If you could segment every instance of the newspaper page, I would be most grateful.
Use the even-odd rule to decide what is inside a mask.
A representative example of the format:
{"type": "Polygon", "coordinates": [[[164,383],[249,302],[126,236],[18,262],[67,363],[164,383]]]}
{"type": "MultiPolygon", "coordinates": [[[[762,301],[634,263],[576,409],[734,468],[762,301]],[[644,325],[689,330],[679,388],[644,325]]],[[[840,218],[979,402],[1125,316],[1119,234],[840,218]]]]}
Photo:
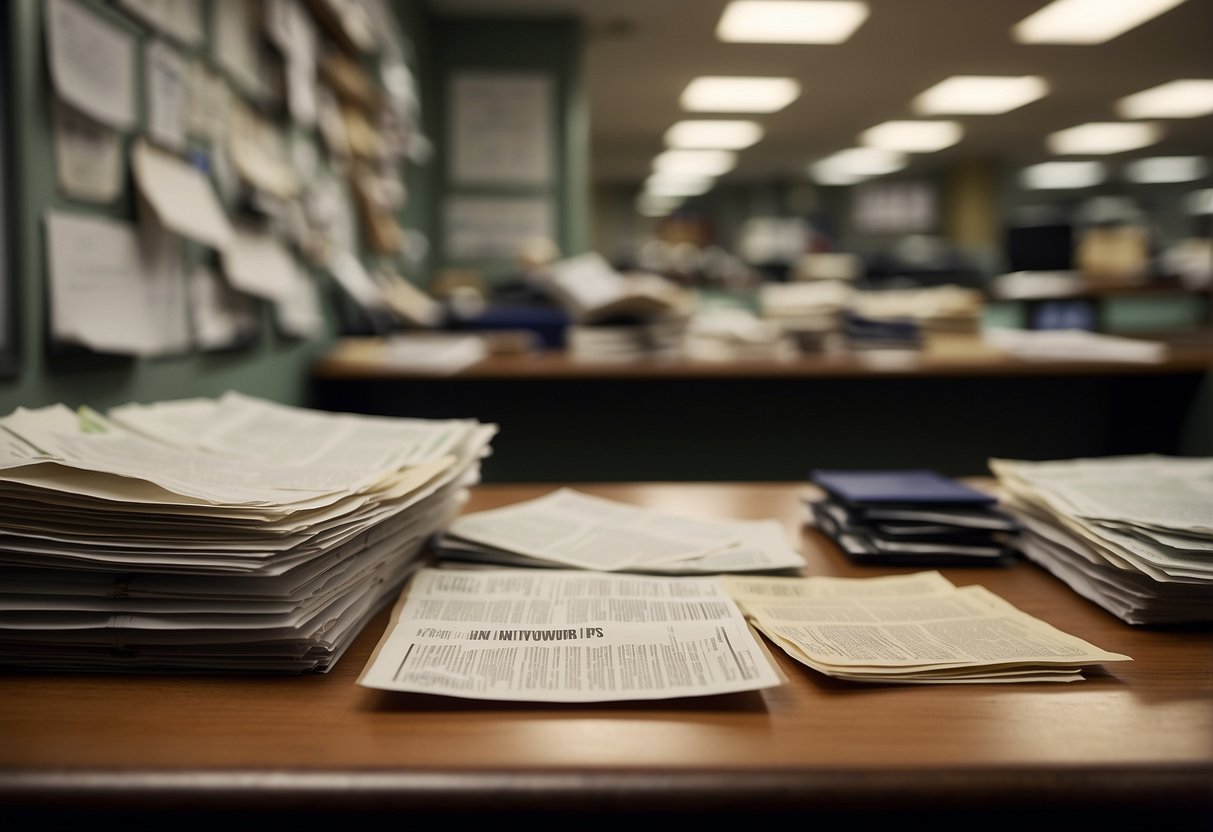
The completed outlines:
{"type": "Polygon", "coordinates": [[[548,702],[589,702],[658,699],[749,691],[778,685],[783,681],[770,657],[718,579],[711,577],[664,577],[610,574],[573,570],[495,569],[457,570],[428,568],[418,571],[396,606],[391,622],[358,682],[365,687],[479,699],[548,702]]]}
{"type": "Polygon", "coordinates": [[[1127,656],[1106,651],[1031,617],[980,586],[946,587],[947,580],[930,573],[873,580],[872,593],[864,594],[863,579],[838,579],[818,584],[819,578],[722,578],[757,628],[795,659],[823,673],[840,678],[883,682],[1040,681],[1073,681],[1081,679],[1081,667],[1107,662],[1132,660],[1127,656]]]}

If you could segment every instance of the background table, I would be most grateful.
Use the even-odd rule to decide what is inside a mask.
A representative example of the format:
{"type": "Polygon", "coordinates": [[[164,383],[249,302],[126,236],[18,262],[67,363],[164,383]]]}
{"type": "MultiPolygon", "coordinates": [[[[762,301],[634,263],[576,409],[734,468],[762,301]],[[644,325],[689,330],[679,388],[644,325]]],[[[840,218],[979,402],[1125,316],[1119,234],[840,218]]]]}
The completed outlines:
{"type": "MultiPolygon", "coordinates": [[[[747,694],[638,703],[574,705],[487,702],[386,692],[359,687],[355,681],[388,620],[384,611],[329,674],[299,677],[141,676],[8,673],[0,676],[0,819],[45,823],[209,822],[215,830],[240,824],[369,822],[428,823],[486,820],[499,825],[507,814],[529,826],[667,825],[670,812],[733,824],[782,816],[799,825],[877,821],[947,828],[1043,828],[1208,830],[1213,817],[1213,627],[1152,630],[1127,626],[1031,563],[1020,562],[1010,566],[941,569],[955,584],[982,584],[1022,610],[1108,650],[1132,656],[1083,682],[1067,684],[872,686],[829,680],[771,649],[788,682],[780,687],[747,694]]],[[[903,567],[855,567],[801,521],[803,486],[788,483],[654,484],[584,486],[588,492],[678,512],[718,517],[777,518],[804,547],[808,574],[870,576],[903,572],[903,567]]],[[[479,510],[540,495],[552,485],[478,486],[466,509],[479,510]]]]}

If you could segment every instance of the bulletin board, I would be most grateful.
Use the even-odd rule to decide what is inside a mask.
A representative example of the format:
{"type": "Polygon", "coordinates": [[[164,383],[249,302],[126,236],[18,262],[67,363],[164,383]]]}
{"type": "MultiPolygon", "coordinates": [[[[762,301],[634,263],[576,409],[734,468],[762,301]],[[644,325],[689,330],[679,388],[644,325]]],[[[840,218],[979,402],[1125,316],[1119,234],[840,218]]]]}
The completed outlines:
{"type": "Polygon", "coordinates": [[[258,340],[268,320],[277,338],[300,342],[322,339],[351,324],[392,327],[394,286],[407,280],[408,241],[419,233],[404,224],[407,168],[422,164],[428,152],[409,45],[390,0],[46,0],[40,5],[55,196],[42,219],[49,342],[54,346],[150,358],[244,348],[258,340]]]}

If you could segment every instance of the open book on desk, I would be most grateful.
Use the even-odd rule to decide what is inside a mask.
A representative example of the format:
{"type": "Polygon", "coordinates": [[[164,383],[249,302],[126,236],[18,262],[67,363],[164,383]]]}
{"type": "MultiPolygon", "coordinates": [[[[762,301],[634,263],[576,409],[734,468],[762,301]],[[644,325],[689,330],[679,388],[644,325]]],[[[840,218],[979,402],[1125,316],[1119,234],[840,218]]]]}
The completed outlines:
{"type": "Polygon", "coordinates": [[[591,252],[559,261],[551,265],[543,284],[577,323],[590,324],[623,321],[650,320],[663,317],[685,317],[693,311],[694,295],[657,274],[645,273],[620,273],[597,253],[591,252]]]}

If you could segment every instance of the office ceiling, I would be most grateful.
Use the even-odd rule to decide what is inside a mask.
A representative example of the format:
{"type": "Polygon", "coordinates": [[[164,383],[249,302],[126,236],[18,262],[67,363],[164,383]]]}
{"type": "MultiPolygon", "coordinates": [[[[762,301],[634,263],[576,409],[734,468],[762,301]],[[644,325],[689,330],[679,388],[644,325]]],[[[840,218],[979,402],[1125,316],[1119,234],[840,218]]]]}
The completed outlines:
{"type": "MultiPolygon", "coordinates": [[[[1011,40],[1010,27],[1044,5],[1046,0],[867,0],[872,14],[849,41],[839,45],[755,45],[718,42],[713,32],[727,0],[429,0],[435,15],[495,17],[573,15],[583,20],[587,31],[587,71],[591,122],[591,177],[598,183],[638,184],[648,175],[653,157],[662,150],[666,128],[688,115],[679,109],[679,94],[698,75],[788,75],[801,81],[802,95],[782,112],[754,117],[766,128],[762,141],[740,152],[737,166],[719,181],[750,182],[805,179],[809,162],[857,144],[858,133],[885,120],[915,118],[909,102],[918,94],[950,75],[1042,75],[1051,86],[1048,96],[1007,114],[955,117],[966,128],[962,142],[939,153],[913,155],[909,172],[927,173],[967,157],[996,157],[1018,166],[1051,159],[1044,140],[1049,133],[1090,121],[1118,120],[1114,103],[1119,98],[1178,78],[1213,78],[1213,0],[1191,0],[1101,45],[1023,45],[1011,40]]],[[[1213,155],[1213,115],[1164,121],[1164,140],[1144,150],[1100,158],[1113,165],[1145,155],[1213,155]]]]}

